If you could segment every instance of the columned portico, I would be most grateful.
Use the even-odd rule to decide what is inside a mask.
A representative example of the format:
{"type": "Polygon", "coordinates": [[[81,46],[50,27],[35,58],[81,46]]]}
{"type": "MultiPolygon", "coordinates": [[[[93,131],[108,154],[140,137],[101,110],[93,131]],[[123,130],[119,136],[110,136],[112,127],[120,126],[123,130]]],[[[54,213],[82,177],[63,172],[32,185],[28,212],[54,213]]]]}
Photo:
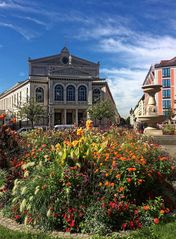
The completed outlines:
{"type": "Polygon", "coordinates": [[[65,125],[70,124],[74,124],[78,125],[87,120],[87,113],[86,109],[76,108],[72,109],[70,108],[64,109],[60,109],[56,108],[54,109],[53,110],[53,125],[59,125],[63,124],[65,125]]]}

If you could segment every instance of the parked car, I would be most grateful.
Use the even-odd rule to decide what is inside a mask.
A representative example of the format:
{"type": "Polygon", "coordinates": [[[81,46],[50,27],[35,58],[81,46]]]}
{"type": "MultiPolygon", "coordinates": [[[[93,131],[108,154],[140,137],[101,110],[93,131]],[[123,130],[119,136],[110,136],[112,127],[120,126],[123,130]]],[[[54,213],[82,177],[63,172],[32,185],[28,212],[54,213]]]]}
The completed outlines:
{"type": "Polygon", "coordinates": [[[58,131],[56,130],[61,130],[70,129],[75,127],[75,125],[55,125],[54,128],[54,130],[58,131]]]}
{"type": "Polygon", "coordinates": [[[33,127],[23,127],[17,130],[17,131],[19,134],[27,132],[33,129],[31,128],[33,127]]]}

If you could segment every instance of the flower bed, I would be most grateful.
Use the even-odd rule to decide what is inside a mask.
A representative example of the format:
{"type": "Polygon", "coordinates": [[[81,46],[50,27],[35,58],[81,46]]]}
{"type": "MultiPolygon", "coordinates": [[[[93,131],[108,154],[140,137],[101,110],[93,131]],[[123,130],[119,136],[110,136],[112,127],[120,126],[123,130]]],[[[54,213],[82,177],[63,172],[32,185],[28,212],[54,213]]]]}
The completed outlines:
{"type": "Polygon", "coordinates": [[[133,132],[120,130],[115,128],[105,132],[92,129],[92,123],[88,120],[86,129],[73,130],[60,133],[59,143],[51,144],[56,138],[53,132],[43,133],[35,138],[31,136],[31,144],[28,144],[28,151],[16,164],[16,169],[22,177],[15,180],[12,195],[10,206],[11,215],[18,221],[48,229],[54,228],[60,230],[75,232],[98,233],[105,234],[109,232],[114,231],[140,228],[145,225],[149,225],[152,223],[158,224],[167,213],[175,208],[175,201],[174,192],[168,181],[174,170],[174,166],[169,156],[162,152],[158,146],[147,142],[138,135],[133,132]],[[50,133],[50,137],[45,136],[50,133]]]}

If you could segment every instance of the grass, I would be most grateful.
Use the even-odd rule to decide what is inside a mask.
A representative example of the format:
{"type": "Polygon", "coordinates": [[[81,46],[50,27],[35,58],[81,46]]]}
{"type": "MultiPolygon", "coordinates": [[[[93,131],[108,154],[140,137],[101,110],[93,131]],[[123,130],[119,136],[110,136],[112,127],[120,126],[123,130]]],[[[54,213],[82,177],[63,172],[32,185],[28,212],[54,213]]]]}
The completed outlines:
{"type": "MultiPolygon", "coordinates": [[[[113,235],[104,237],[96,235],[89,238],[92,239],[175,239],[176,237],[176,221],[173,222],[170,222],[143,228],[143,229],[133,232],[125,234],[119,234],[114,233],[113,235]]],[[[24,232],[19,232],[10,230],[0,226],[0,239],[51,239],[55,238],[43,233],[36,234],[24,232]]],[[[56,237],[60,239],[66,238],[64,237],[56,237]]]]}
{"type": "Polygon", "coordinates": [[[51,237],[43,233],[35,234],[26,232],[22,232],[10,230],[4,227],[0,226],[0,239],[52,239],[55,237],[51,237]]]}

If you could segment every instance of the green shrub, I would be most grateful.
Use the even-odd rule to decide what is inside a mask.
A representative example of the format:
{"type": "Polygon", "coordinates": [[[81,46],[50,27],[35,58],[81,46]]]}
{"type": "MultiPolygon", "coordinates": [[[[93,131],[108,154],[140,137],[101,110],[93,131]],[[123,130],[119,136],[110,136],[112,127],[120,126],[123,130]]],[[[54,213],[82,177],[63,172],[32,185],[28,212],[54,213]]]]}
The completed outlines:
{"type": "Polygon", "coordinates": [[[168,135],[174,135],[175,131],[175,125],[171,124],[164,124],[163,128],[162,131],[163,129],[163,134],[168,135]]]}

